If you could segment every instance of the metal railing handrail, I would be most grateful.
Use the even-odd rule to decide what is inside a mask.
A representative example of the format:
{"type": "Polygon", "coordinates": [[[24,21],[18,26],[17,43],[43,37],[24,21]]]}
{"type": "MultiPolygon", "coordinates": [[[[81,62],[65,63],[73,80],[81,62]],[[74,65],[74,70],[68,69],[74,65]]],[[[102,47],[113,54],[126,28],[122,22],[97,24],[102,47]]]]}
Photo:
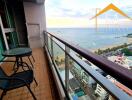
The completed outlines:
{"type": "Polygon", "coordinates": [[[79,54],[83,57],[85,58],[97,66],[105,72],[113,77],[123,84],[131,89],[132,89],[132,72],[129,70],[125,68],[110,61],[91,52],[87,50],[83,49],[83,48],[68,41],[64,39],[57,35],[54,35],[48,32],[45,33],[47,33],[64,44],[71,49],[79,54]]]}

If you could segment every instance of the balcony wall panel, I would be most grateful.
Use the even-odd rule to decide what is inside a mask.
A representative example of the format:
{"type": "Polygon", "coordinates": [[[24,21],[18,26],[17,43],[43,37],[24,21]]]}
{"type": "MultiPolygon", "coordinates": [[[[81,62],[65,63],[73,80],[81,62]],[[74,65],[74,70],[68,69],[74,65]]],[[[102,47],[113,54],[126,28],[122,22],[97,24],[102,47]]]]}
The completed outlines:
{"type": "Polygon", "coordinates": [[[26,21],[28,33],[28,36],[32,36],[30,37],[34,36],[34,33],[31,33],[30,29],[31,30],[29,26],[28,28],[29,23],[30,25],[34,25],[38,24],[40,27],[40,34],[39,34],[35,37],[41,37],[42,44],[43,42],[43,36],[42,32],[47,29],[46,28],[45,11],[45,7],[44,4],[37,4],[28,2],[24,2],[24,8],[26,21]]]}

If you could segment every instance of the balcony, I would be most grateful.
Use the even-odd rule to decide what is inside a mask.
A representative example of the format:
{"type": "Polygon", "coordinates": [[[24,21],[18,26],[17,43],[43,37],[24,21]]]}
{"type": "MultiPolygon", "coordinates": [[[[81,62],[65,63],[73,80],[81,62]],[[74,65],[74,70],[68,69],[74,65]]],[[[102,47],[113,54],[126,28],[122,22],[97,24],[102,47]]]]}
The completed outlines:
{"type": "MultiPolygon", "coordinates": [[[[34,69],[35,77],[39,85],[38,84],[37,88],[35,83],[32,83],[32,89],[36,96],[38,100],[50,100],[54,99],[61,100],[88,100],[98,100],[96,99],[107,100],[115,99],[124,100],[131,100],[132,92],[131,88],[132,89],[131,85],[132,81],[132,73],[128,70],[99,56],[92,53],[56,35],[46,32],[44,32],[44,49],[41,48],[33,49],[33,54],[36,60],[34,64],[35,68],[34,69]]],[[[7,94],[4,98],[4,100],[16,100],[23,99],[32,100],[32,97],[25,87],[8,92],[7,94]]],[[[9,75],[12,70],[11,66],[7,68],[8,64],[4,64],[5,68],[4,66],[3,68],[9,75]]],[[[27,61],[26,58],[23,60],[27,61]]]]}
{"type": "Polygon", "coordinates": [[[99,99],[103,100],[114,99],[121,99],[119,100],[127,99],[131,99],[132,93],[132,89],[131,85],[132,81],[132,77],[131,76],[132,74],[130,70],[126,69],[121,66],[109,61],[105,58],[101,57],[86,50],[77,45],[72,43],[68,41],[56,34],[56,35],[46,32],[44,32],[45,44],[45,48],[47,52],[52,69],[54,70],[58,77],[60,81],[63,88],[65,94],[65,98],[68,98],[72,100],[77,99],[82,100],[80,99],[88,100],[86,99],[94,100],[99,99]]]}

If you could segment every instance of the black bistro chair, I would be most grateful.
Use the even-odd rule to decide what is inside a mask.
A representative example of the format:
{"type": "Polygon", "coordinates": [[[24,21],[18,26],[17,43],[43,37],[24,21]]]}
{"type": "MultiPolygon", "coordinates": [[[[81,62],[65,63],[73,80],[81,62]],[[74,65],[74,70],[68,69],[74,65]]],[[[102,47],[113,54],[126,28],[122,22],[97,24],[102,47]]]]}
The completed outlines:
{"type": "MultiPolygon", "coordinates": [[[[20,62],[19,60],[19,65],[22,66],[23,72],[27,70],[24,69],[27,68],[25,69],[32,70],[33,71],[31,67],[25,62],[20,62]],[[25,67],[25,68],[24,68],[24,67],[25,67]]],[[[12,60],[8,61],[10,60],[1,60],[0,62],[3,63],[13,63],[11,62],[16,63],[15,61],[10,61],[12,60]]],[[[13,69],[13,75],[16,75],[14,74],[19,73],[17,72],[18,70],[19,69],[15,69],[14,71],[13,69]]],[[[33,79],[36,84],[37,87],[38,85],[38,84],[34,76],[33,79]]],[[[14,68],[14,65],[13,66],[14,68]]],[[[10,65],[10,67],[11,67],[11,66],[10,65]]],[[[19,68],[19,67],[18,66],[18,68],[19,68]]]]}
{"type": "Polygon", "coordinates": [[[7,76],[5,72],[4,73],[4,69],[3,71],[1,67],[0,68],[0,89],[4,90],[3,91],[1,95],[0,100],[2,100],[3,96],[6,95],[7,92],[11,90],[26,86],[29,91],[34,99],[35,100],[37,100],[34,94],[31,90],[30,88],[30,84],[32,83],[34,78],[33,75],[33,71],[32,70],[28,70],[21,72],[15,73],[10,76],[7,76]]]}

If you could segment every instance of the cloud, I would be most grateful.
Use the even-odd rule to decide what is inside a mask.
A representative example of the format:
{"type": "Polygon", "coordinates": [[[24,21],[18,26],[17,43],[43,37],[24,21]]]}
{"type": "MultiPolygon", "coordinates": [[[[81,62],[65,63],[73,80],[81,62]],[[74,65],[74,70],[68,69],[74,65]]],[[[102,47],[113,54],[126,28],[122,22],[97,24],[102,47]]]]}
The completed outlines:
{"type": "Polygon", "coordinates": [[[74,18],[68,17],[70,18],[66,17],[68,18],[56,17],[58,18],[50,18],[46,19],[49,21],[49,25],[48,23],[47,27],[59,27],[63,28],[68,27],[87,27],[92,24],[91,22],[92,21],[90,21],[87,19],[78,18],[74,18]],[[91,23],[90,25],[89,23],[90,23],[91,23]]]}
{"type": "MultiPolygon", "coordinates": [[[[82,18],[84,19],[80,18],[74,18],[68,17],[70,18],[66,17],[68,18],[64,17],[66,18],[59,17],[55,17],[53,18],[47,18],[48,23],[47,26],[48,27],[54,27],[58,28],[57,27],[61,28],[72,27],[95,27],[95,20],[90,20],[87,18],[82,18]]],[[[127,19],[121,19],[117,20],[113,19],[98,19],[98,27],[107,27],[105,26],[112,27],[132,27],[131,21],[127,19]]]]}
{"type": "MultiPolygon", "coordinates": [[[[86,4],[85,3],[81,4],[79,3],[81,3],[80,0],[60,0],[59,4],[57,1],[57,5],[55,2],[55,5],[52,1],[52,3],[48,3],[51,1],[49,0],[47,0],[46,7],[46,14],[48,17],[50,16],[54,16],[58,17],[56,16],[61,17],[73,17],[77,16],[77,17],[81,16],[80,17],[87,15],[88,13],[89,8],[87,7],[90,7],[86,4]]],[[[54,1],[56,0],[52,0],[54,1]]]]}
{"type": "MultiPolygon", "coordinates": [[[[132,0],[46,0],[45,7],[46,5],[46,10],[47,26],[50,27],[50,26],[55,27],[67,27],[65,26],[74,27],[94,27],[95,21],[93,20],[88,20],[95,15],[95,8],[99,8],[102,9],[111,3],[115,4],[118,7],[124,11],[128,16],[132,17],[132,0]]],[[[113,11],[110,11],[105,14],[100,16],[99,17],[100,23],[104,24],[105,20],[107,20],[107,22],[112,22],[113,20],[113,23],[119,21],[117,20],[124,21],[120,24],[124,24],[126,19],[113,11]],[[109,20],[111,21],[108,21],[109,20]]],[[[132,26],[129,22],[129,24],[126,22],[130,27],[130,25],[132,26]]]]}
{"type": "Polygon", "coordinates": [[[122,7],[121,9],[125,12],[132,18],[132,7],[130,6],[126,6],[128,7],[122,7]]]}

